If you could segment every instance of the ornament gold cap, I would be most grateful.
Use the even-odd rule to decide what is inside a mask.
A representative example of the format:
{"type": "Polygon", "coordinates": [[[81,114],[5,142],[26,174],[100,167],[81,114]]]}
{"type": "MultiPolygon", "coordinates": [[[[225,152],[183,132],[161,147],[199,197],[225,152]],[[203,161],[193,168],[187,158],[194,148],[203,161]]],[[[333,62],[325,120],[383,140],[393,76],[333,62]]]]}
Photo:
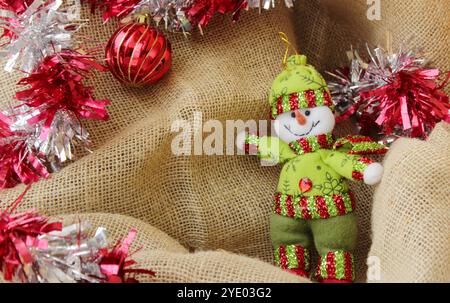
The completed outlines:
{"type": "Polygon", "coordinates": [[[149,24],[152,19],[151,20],[151,15],[147,13],[139,13],[134,16],[135,22],[141,24],[149,24]]]}

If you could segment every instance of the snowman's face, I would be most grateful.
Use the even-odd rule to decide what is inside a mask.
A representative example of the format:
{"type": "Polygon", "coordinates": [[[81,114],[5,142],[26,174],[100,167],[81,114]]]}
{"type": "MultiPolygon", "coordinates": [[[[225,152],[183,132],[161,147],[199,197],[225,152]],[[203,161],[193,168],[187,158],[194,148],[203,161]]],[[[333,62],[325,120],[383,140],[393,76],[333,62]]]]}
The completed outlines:
{"type": "Polygon", "coordinates": [[[333,113],[329,107],[325,106],[302,109],[281,114],[276,119],[277,125],[276,123],[275,131],[278,137],[285,142],[288,143],[292,142],[304,137],[314,136],[329,133],[334,129],[335,123],[335,118],[333,113]]]}

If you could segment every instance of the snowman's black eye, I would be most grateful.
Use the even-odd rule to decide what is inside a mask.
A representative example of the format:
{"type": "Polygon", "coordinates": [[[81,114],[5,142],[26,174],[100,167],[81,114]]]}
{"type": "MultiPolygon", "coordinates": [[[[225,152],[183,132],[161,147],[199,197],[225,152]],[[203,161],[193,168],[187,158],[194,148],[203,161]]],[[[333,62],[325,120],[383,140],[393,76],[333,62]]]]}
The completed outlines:
{"type": "Polygon", "coordinates": [[[308,116],[312,113],[308,110],[306,112],[305,110],[305,115],[308,116]]]}
{"type": "Polygon", "coordinates": [[[291,115],[292,118],[295,118],[296,117],[295,112],[292,112],[291,115]]]}

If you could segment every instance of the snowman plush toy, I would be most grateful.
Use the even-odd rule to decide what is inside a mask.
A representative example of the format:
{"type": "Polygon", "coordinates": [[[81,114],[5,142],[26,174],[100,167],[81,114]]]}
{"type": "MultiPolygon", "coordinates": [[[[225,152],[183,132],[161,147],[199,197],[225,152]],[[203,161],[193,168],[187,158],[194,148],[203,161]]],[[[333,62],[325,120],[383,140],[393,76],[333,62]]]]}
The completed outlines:
{"type": "Polygon", "coordinates": [[[357,239],[357,219],[354,213],[355,199],[349,188],[346,180],[362,181],[367,184],[374,185],[380,181],[383,173],[382,165],[362,156],[369,154],[381,154],[387,150],[384,146],[374,142],[370,138],[361,136],[350,136],[335,140],[332,134],[335,124],[334,108],[326,82],[313,66],[307,64],[307,58],[301,54],[289,57],[282,72],[274,80],[269,98],[272,118],[275,122],[274,131],[277,137],[261,136],[244,132],[237,135],[237,147],[249,154],[255,154],[266,161],[278,163],[283,165],[277,189],[273,199],[273,213],[270,219],[270,234],[274,249],[274,264],[297,275],[308,277],[311,267],[310,250],[315,248],[319,255],[316,273],[317,279],[322,282],[351,282],[355,280],[354,259],[353,254],[357,239]]]}

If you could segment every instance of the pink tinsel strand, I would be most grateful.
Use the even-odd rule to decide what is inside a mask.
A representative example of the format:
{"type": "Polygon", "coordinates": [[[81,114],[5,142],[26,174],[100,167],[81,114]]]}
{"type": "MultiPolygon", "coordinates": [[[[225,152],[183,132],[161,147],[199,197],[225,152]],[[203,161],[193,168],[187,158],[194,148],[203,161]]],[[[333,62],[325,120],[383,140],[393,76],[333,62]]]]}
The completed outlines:
{"type": "Polygon", "coordinates": [[[0,140],[1,140],[8,137],[13,135],[13,131],[11,131],[10,127],[11,123],[11,119],[5,115],[1,112],[0,113],[0,140]]]}
{"type": "Polygon", "coordinates": [[[49,218],[40,215],[33,209],[22,212],[16,212],[17,208],[22,201],[30,186],[28,186],[15,201],[0,210],[0,270],[3,274],[5,280],[19,282],[49,282],[57,280],[67,282],[137,283],[136,274],[155,276],[154,271],[138,268],[129,268],[137,263],[131,259],[130,247],[137,233],[136,229],[130,230],[128,236],[121,240],[110,250],[105,246],[98,247],[97,245],[106,245],[104,232],[99,232],[102,228],[97,229],[96,235],[92,238],[83,231],[81,221],[77,230],[73,230],[73,225],[63,229],[60,221],[49,222],[49,218]],[[74,258],[83,264],[73,264],[74,258]]]}
{"type": "Polygon", "coordinates": [[[62,224],[58,222],[49,223],[47,218],[40,215],[34,210],[30,210],[23,212],[13,214],[13,213],[22,200],[24,196],[30,187],[28,186],[22,194],[12,203],[4,209],[0,211],[0,269],[3,273],[4,279],[9,281],[16,277],[21,281],[26,281],[21,268],[26,263],[30,263],[34,261],[32,254],[30,252],[26,243],[31,243],[36,241],[38,236],[56,230],[61,230],[62,224]]]}
{"type": "MultiPolygon", "coordinates": [[[[10,11],[12,15],[19,15],[23,13],[34,0],[0,0],[0,10],[10,11]]],[[[8,41],[2,44],[1,46],[8,44],[15,36],[15,34],[11,30],[7,28],[3,28],[3,31],[0,37],[0,39],[4,38],[6,37],[8,41]]],[[[8,17],[0,17],[1,18],[5,20],[10,20],[10,18],[8,17]]]]}
{"type": "Polygon", "coordinates": [[[25,90],[17,92],[15,98],[22,101],[22,106],[26,105],[29,110],[25,113],[32,116],[26,120],[30,126],[42,122],[42,126],[40,137],[42,139],[46,138],[48,131],[52,124],[53,118],[58,110],[64,110],[73,113],[79,118],[102,120],[108,120],[108,115],[106,107],[111,101],[94,99],[93,94],[93,88],[83,85],[84,78],[90,75],[92,68],[103,72],[107,69],[95,61],[93,56],[82,54],[73,50],[64,50],[61,52],[45,57],[38,67],[28,76],[19,80],[18,85],[27,85],[32,86],[25,90]]]}
{"type": "Polygon", "coordinates": [[[28,146],[25,141],[24,135],[10,130],[11,119],[0,112],[0,189],[7,188],[11,188],[21,183],[28,184],[35,182],[41,178],[47,178],[49,174],[48,170],[43,164],[41,160],[28,146]]]}
{"type": "Polygon", "coordinates": [[[450,122],[449,110],[450,108],[449,97],[442,90],[448,82],[450,78],[450,73],[445,74],[446,78],[441,85],[437,84],[440,74],[439,69],[432,69],[420,68],[411,71],[405,70],[396,73],[389,83],[384,86],[365,92],[361,93],[361,97],[360,108],[361,118],[359,122],[363,133],[368,132],[373,122],[379,127],[383,134],[388,135],[397,135],[400,129],[402,135],[410,137],[425,139],[430,131],[434,128],[437,123],[443,120],[450,122]]]}
{"type": "Polygon", "coordinates": [[[84,0],[85,2],[89,2],[91,6],[91,11],[92,13],[98,10],[103,12],[102,16],[104,21],[108,21],[112,18],[121,18],[125,17],[134,10],[135,6],[142,0],[101,0],[103,1],[97,0],[84,0]]]}
{"type": "Polygon", "coordinates": [[[48,178],[49,172],[38,157],[31,152],[24,141],[19,139],[13,140],[6,144],[0,144],[0,188],[11,188],[21,183],[26,184],[30,184],[37,181],[41,178],[48,178]]]}
{"type": "MultiPolygon", "coordinates": [[[[244,0],[198,0],[194,1],[186,1],[178,7],[185,12],[188,19],[192,26],[204,27],[211,21],[215,14],[223,14],[221,15],[231,14],[234,22],[239,18],[240,11],[248,7],[248,2],[244,0]]],[[[141,1],[142,0],[106,0],[102,1],[96,0],[84,0],[90,3],[92,13],[97,9],[103,11],[103,19],[107,21],[112,18],[123,18],[130,14],[141,1]]]]}
{"type": "Polygon", "coordinates": [[[7,10],[19,15],[23,13],[34,0],[0,0],[0,9],[3,10],[7,10]]]}
{"type": "Polygon", "coordinates": [[[106,281],[110,283],[135,283],[140,282],[133,276],[136,274],[143,274],[153,276],[156,274],[151,270],[135,268],[128,268],[137,262],[128,258],[132,255],[129,252],[130,247],[136,235],[137,230],[133,228],[125,238],[120,241],[109,251],[105,249],[100,252],[102,256],[100,263],[101,272],[106,276],[106,281]]]}
{"type": "Polygon", "coordinates": [[[353,51],[348,69],[339,69],[330,74],[337,80],[329,83],[333,100],[340,115],[337,121],[341,121],[355,116],[360,133],[376,136],[384,143],[391,143],[400,137],[409,137],[425,139],[439,121],[450,122],[449,112],[450,108],[449,96],[443,90],[450,80],[450,72],[442,73],[438,68],[429,68],[427,64],[428,60],[424,57],[422,49],[409,49],[402,44],[398,52],[390,53],[379,47],[373,50],[367,47],[370,60],[366,61],[360,58],[357,52],[353,51]]]}
{"type": "Polygon", "coordinates": [[[193,1],[191,5],[185,9],[186,14],[193,27],[194,26],[198,26],[203,27],[207,25],[212,19],[216,13],[224,15],[227,14],[231,14],[235,22],[238,19],[240,11],[246,8],[248,4],[246,0],[196,0],[198,1],[193,1]]]}

